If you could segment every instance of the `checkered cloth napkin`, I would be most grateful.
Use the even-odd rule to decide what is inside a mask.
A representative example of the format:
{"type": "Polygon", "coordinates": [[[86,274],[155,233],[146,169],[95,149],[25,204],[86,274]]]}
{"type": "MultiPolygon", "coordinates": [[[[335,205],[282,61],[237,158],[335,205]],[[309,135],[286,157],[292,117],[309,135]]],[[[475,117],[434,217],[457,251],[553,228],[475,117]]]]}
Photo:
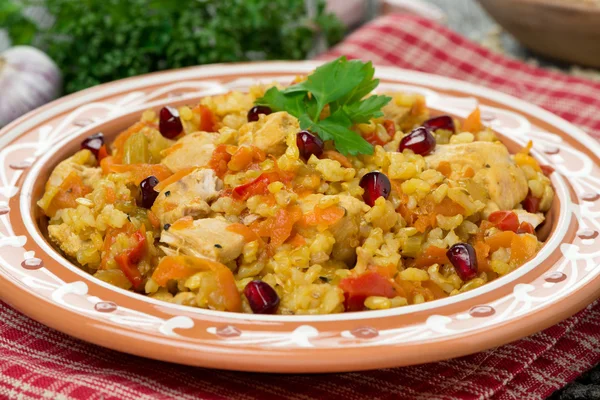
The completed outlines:
{"type": "MultiPolygon", "coordinates": [[[[286,375],[243,373],[200,369],[144,359],[90,345],[57,332],[29,319],[5,304],[0,305],[0,398],[101,399],[315,399],[319,398],[364,399],[542,399],[600,361],[600,305],[596,302],[571,318],[542,332],[514,343],[462,358],[419,366],[352,373],[319,375],[286,375]]],[[[393,65],[449,76],[501,90],[541,106],[561,116],[600,139],[600,84],[533,67],[488,51],[445,28],[427,20],[403,15],[391,15],[376,20],[358,31],[322,58],[327,59],[343,55],[371,60],[377,65],[393,65]]]]}

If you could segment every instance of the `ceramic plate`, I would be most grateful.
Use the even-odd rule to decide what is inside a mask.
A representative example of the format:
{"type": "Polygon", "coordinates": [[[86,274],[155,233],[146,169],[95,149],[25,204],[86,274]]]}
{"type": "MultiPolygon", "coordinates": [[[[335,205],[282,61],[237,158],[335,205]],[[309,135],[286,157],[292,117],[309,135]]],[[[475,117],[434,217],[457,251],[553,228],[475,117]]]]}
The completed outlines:
{"type": "Polygon", "coordinates": [[[305,61],[301,63],[261,63],[205,66],[146,75],[96,87],[59,100],[34,111],[5,127],[0,133],[0,298],[29,316],[53,328],[98,345],[146,357],[199,366],[237,370],[283,372],[335,372],[401,366],[450,358],[494,347],[542,330],[579,311],[600,293],[600,145],[576,127],[542,109],[505,94],[443,77],[393,68],[377,68],[381,90],[418,92],[425,95],[430,108],[464,118],[479,102],[485,122],[495,129],[512,152],[530,140],[534,140],[533,156],[557,169],[551,176],[557,196],[549,216],[551,231],[544,247],[535,258],[513,272],[475,290],[441,300],[387,310],[319,316],[289,316],[233,314],[169,304],[109,286],[78,269],[59,254],[42,235],[35,204],[54,165],[77,150],[83,137],[102,130],[109,138],[133,123],[144,109],[197,102],[200,97],[245,89],[255,82],[290,81],[297,75],[307,73],[319,64],[305,61]]]}

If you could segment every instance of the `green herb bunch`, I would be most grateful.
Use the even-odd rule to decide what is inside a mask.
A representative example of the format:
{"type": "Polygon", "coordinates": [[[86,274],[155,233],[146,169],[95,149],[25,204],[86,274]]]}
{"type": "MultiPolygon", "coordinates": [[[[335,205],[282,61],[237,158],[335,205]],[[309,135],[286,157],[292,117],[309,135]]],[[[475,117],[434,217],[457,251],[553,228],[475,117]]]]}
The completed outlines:
{"type": "Polygon", "coordinates": [[[55,60],[64,73],[65,92],[70,93],[104,82],[154,71],[201,64],[262,59],[304,59],[313,46],[316,34],[321,31],[332,45],[343,36],[343,24],[333,15],[325,12],[323,0],[317,1],[317,12],[313,19],[308,18],[304,0],[195,0],[183,1],[161,0],[4,0],[0,6],[0,26],[7,28],[13,44],[33,44],[45,51],[55,60]],[[30,5],[42,5],[54,17],[54,23],[49,27],[41,27],[23,15],[23,10],[30,5]]]}
{"type": "Polygon", "coordinates": [[[298,118],[301,128],[317,133],[322,140],[332,140],[337,150],[346,155],[373,154],[373,146],[351,128],[357,123],[368,123],[371,119],[383,116],[382,108],[391,101],[391,97],[382,95],[368,95],[379,85],[379,80],[374,78],[375,69],[370,61],[366,63],[359,60],[348,61],[344,56],[314,69],[313,73],[307,76],[306,80],[281,90],[273,86],[260,98],[256,100],[256,104],[270,107],[274,111],[285,111],[298,118]],[[328,116],[323,118],[323,112],[326,107],[328,116]]]}

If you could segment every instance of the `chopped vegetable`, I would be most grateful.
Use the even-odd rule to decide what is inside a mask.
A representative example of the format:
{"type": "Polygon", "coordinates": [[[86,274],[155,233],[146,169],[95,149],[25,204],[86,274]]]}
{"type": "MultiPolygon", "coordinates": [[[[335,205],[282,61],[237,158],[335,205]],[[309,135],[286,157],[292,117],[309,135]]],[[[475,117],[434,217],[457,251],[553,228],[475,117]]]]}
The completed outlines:
{"type": "Polygon", "coordinates": [[[380,296],[390,298],[396,297],[396,291],[391,281],[379,274],[374,272],[367,272],[359,276],[345,278],[340,281],[339,286],[344,292],[345,300],[345,305],[346,311],[360,311],[364,310],[364,302],[368,296],[380,296]]]}

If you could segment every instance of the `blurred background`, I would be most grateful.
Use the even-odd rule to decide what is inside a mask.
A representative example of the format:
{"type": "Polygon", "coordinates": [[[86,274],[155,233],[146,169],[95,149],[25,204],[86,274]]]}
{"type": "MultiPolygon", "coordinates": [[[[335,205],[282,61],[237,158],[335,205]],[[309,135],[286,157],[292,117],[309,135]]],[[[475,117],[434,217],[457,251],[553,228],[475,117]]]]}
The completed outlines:
{"type": "Polygon", "coordinates": [[[250,0],[206,0],[184,1],[152,0],[0,0],[0,91],[4,80],[13,82],[29,69],[39,68],[45,71],[43,89],[37,88],[40,93],[13,100],[20,95],[14,89],[10,96],[0,96],[0,126],[19,115],[59,95],[72,93],[105,82],[159,70],[219,62],[283,59],[298,60],[310,58],[341,41],[346,35],[381,14],[396,12],[417,14],[444,24],[484,46],[530,63],[600,80],[600,5],[600,0],[250,0]],[[34,46],[43,53],[19,46],[34,46]]]}

